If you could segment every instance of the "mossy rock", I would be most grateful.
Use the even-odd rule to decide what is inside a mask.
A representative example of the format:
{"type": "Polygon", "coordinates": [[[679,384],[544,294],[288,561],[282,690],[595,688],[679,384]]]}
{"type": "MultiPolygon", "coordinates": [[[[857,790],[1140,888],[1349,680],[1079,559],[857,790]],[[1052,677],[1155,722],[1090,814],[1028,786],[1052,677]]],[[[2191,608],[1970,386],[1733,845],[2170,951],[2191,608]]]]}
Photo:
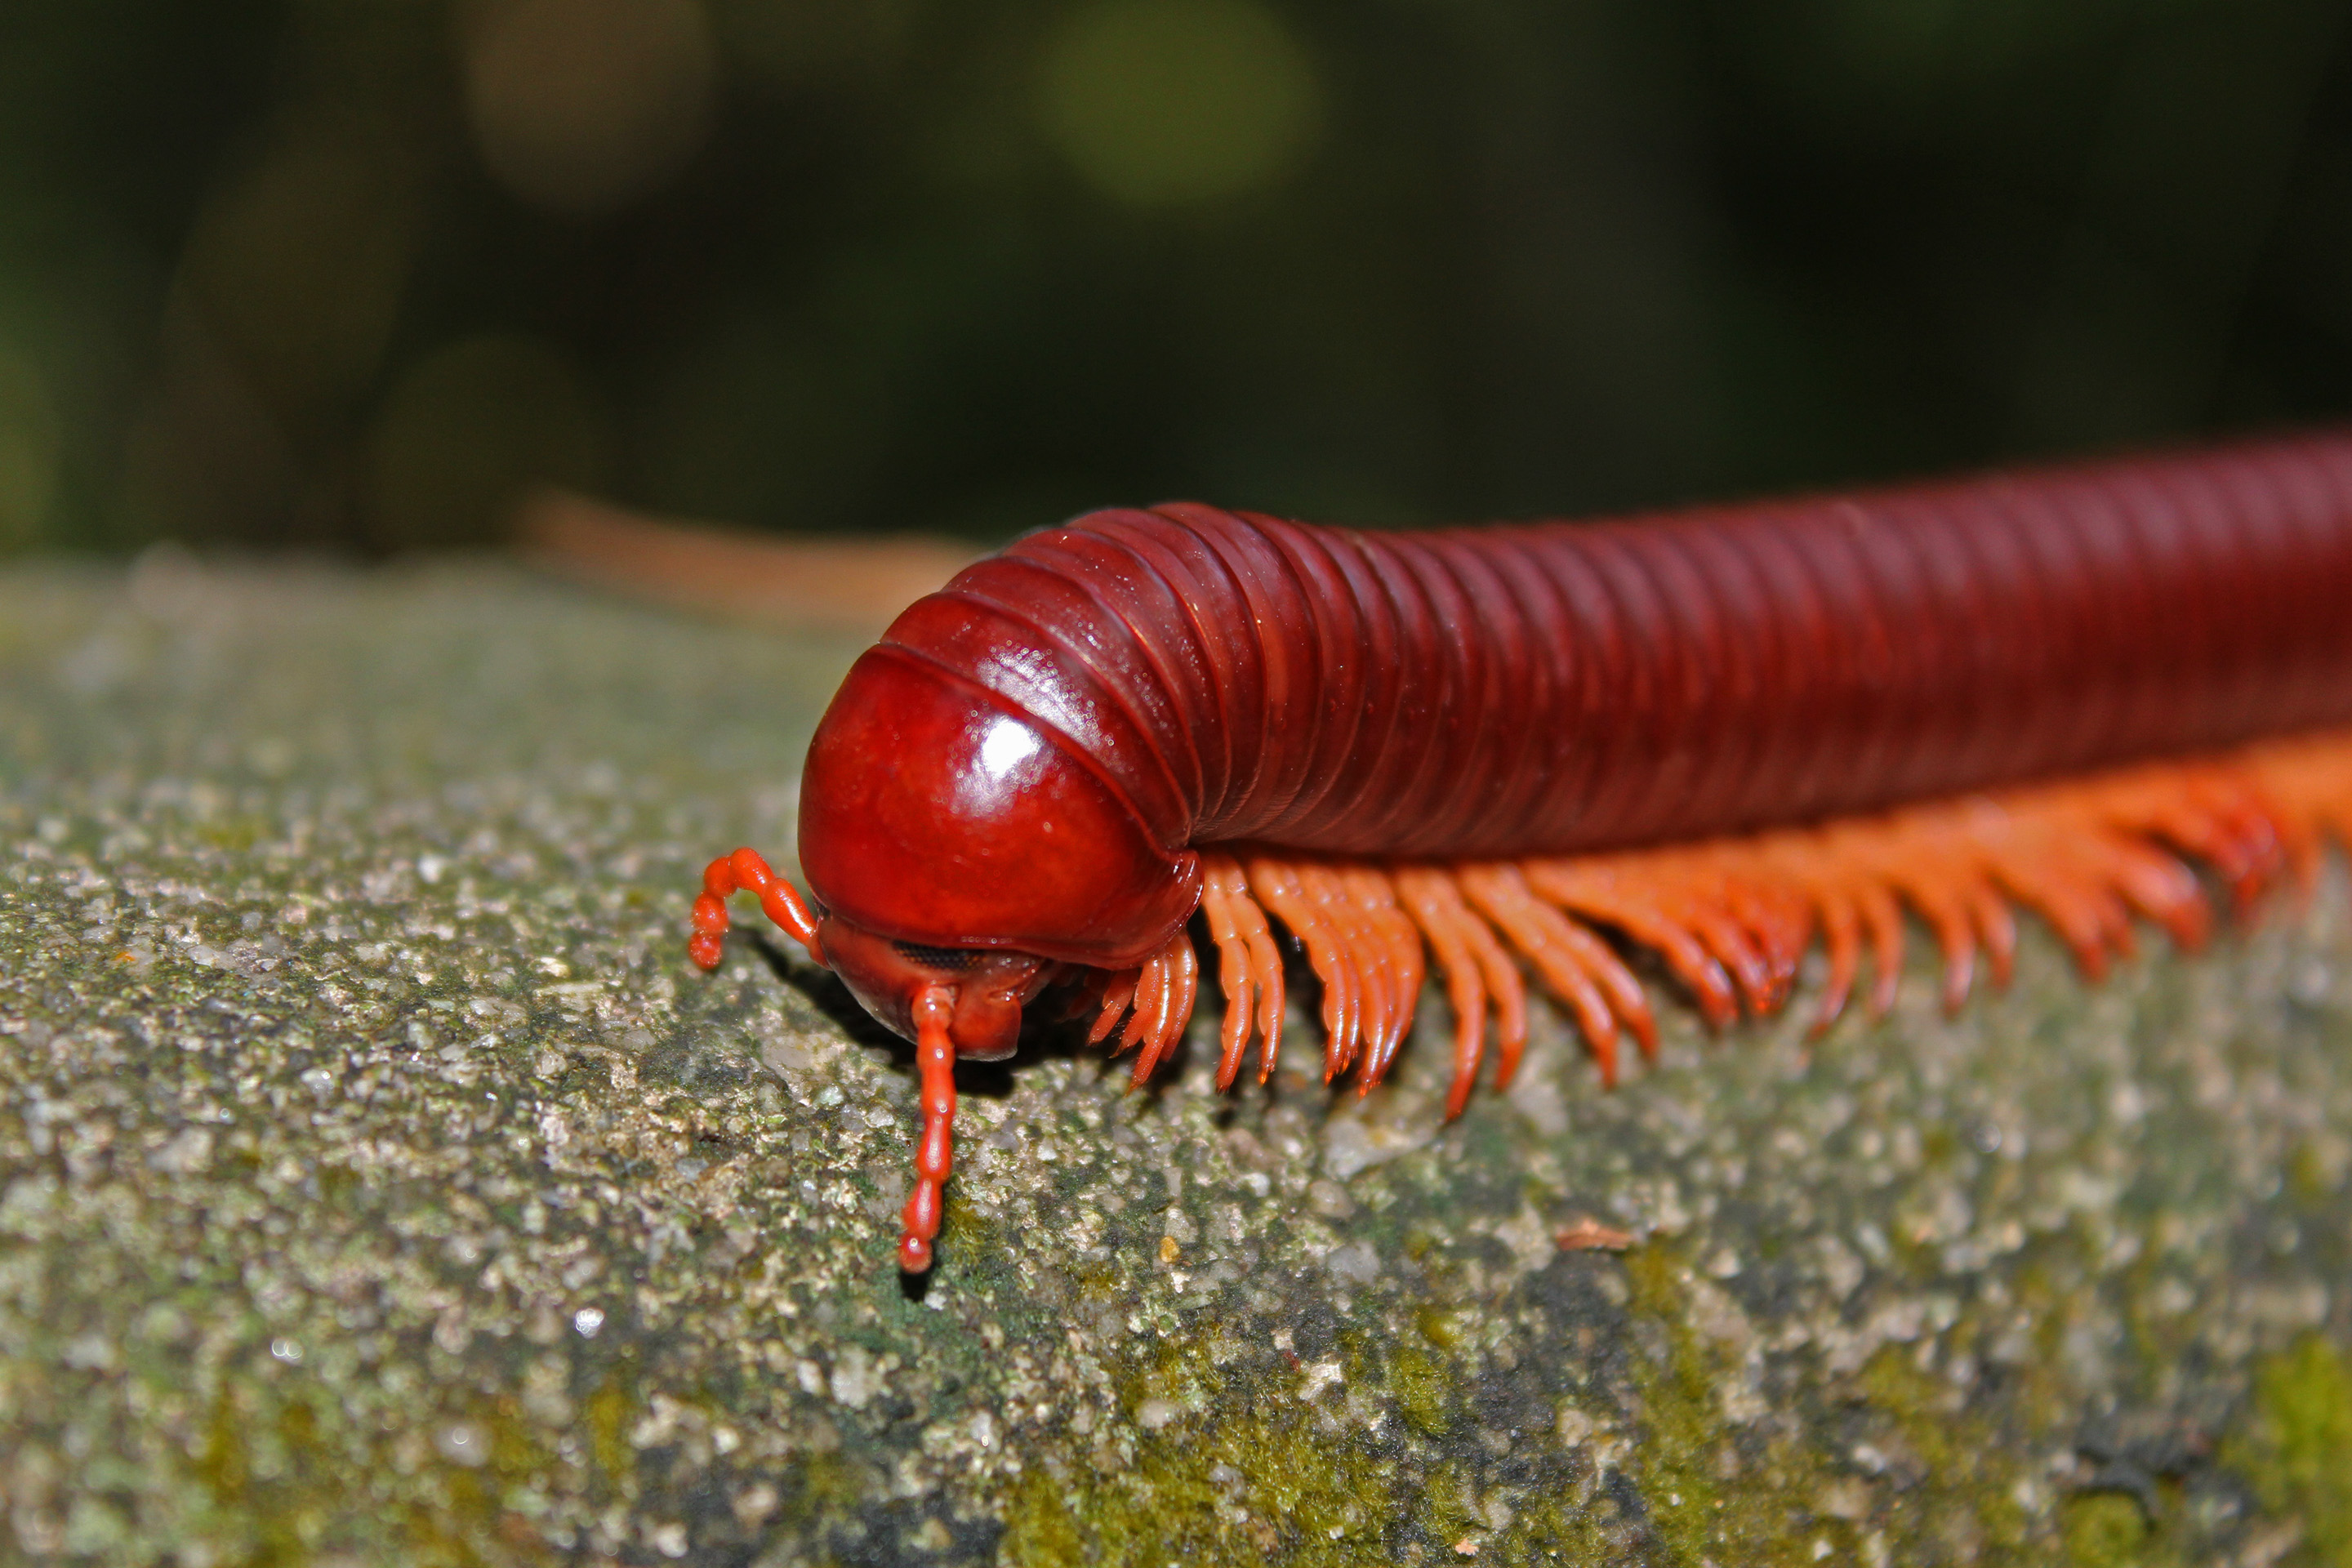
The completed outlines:
{"type": "Polygon", "coordinates": [[[853,647],[682,621],[550,586],[488,561],[363,573],[149,561],[132,574],[20,565],[0,580],[0,1476],[20,1552],[106,1563],[2351,1563],[2352,932],[2340,880],[2186,960],[2160,944],[2094,992],[2036,937],[2013,990],[1943,1017],[1916,975],[1895,1017],[1807,1042],[1794,1022],[1707,1035],[1673,1000],[1661,1059],[1605,1094],[1560,1020],[1544,1013],[1520,1082],[1443,1124],[1444,1005],[1433,999],[1396,1081],[1363,1100],[1316,1083],[1303,1020],[1271,1088],[1217,1096],[1203,1038],[1150,1090],[1048,1033],[1008,1068],[967,1069],[959,1173],[929,1289],[908,1290],[890,1264],[916,1111],[909,1058],[784,945],[747,935],[709,978],[682,961],[683,907],[705,858],[743,841],[788,854],[800,749],[853,647]],[[1559,1227],[1583,1217],[1631,1233],[1625,1251],[1562,1249],[1559,1227]]]}

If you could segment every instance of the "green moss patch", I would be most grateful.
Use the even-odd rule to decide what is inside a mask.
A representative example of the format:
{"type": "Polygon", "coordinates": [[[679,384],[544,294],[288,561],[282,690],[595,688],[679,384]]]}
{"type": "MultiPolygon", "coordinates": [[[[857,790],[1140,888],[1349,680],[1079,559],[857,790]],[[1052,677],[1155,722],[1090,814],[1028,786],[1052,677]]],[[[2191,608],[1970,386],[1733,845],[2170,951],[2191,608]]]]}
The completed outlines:
{"type": "Polygon", "coordinates": [[[2249,1479],[2267,1512],[2300,1523],[2301,1542],[2283,1562],[2291,1568],[2352,1568],[2352,1370],[2344,1352],[2328,1340],[2315,1333],[2258,1364],[2254,1382],[2252,1423],[2224,1446],[2223,1462],[2249,1479]]]}

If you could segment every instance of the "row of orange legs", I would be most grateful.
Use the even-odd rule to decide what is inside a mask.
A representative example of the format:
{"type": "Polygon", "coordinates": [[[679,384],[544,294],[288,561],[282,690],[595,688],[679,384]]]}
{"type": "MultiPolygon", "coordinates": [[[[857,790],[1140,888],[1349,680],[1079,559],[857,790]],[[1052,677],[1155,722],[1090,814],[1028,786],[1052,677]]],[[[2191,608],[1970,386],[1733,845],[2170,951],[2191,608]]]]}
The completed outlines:
{"type": "MultiPolygon", "coordinates": [[[[1654,1054],[1654,1015],[1623,949],[1654,952],[1712,1025],[1776,1012],[1791,999],[1800,963],[1817,940],[1828,963],[1813,1020],[1816,1033],[1840,1017],[1869,970],[1866,1005],[1877,1016],[1893,1006],[1903,967],[1906,910],[1931,931],[1943,961],[1942,1003],[1958,1009],[1982,973],[2004,984],[2013,963],[2020,906],[2047,920],[2091,980],[2135,950],[2135,919],[2147,918],[2191,950],[2210,936],[2213,914],[2194,865],[2210,870],[2242,909],[2281,881],[2308,885],[2324,836],[2352,841],[2352,735],[2336,734],[2261,745],[2226,757],[2164,763],[1923,805],[1821,826],[1633,851],[1444,864],[1365,863],[1237,845],[1204,851],[1203,910],[1226,998],[1217,1082],[1231,1086],[1255,1036],[1262,1080],[1278,1059],[1285,979],[1270,919],[1297,937],[1322,987],[1326,1081],[1351,1069],[1366,1089],[1388,1072],[1412,1018],[1428,957],[1441,974],[1455,1020],[1449,1116],[1464,1109],[1484,1058],[1491,1014],[1499,1085],[1507,1085],[1527,1041],[1526,972],[1571,1012],[1605,1083],[1616,1079],[1622,1039],[1654,1054]]],[[[1138,1003],[1175,994],[1154,972],[1192,963],[1191,939],[1182,932],[1141,972],[1112,978],[1093,1033],[1099,1040],[1126,1017],[1119,1047],[1139,1045],[1139,1083],[1181,1037],[1187,1010],[1138,1003]]]]}

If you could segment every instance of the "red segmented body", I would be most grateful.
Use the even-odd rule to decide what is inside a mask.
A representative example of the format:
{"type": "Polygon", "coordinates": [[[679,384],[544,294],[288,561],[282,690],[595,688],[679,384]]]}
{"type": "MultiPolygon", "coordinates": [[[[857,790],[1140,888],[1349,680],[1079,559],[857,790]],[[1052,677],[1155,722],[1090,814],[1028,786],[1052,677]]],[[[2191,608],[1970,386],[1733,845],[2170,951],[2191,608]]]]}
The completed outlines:
{"type": "MultiPolygon", "coordinates": [[[[1976,946],[2006,962],[2005,895],[2043,909],[2086,958],[2125,943],[2131,908],[2193,935],[2194,888],[2129,845],[2067,877],[2041,878],[2009,838],[1921,819],[1861,837],[1760,840],[1707,861],[1613,868],[1557,857],[1827,819],[2352,721],[2352,437],[2331,437],[1622,521],[1368,535],[1188,505],[1096,513],[1023,540],[909,608],[854,668],[814,739],[803,784],[801,858],[824,921],[809,931],[867,1006],[903,1033],[945,1006],[962,1055],[1003,1055],[1026,1000],[1080,971],[1142,971],[1109,992],[1098,1035],[1128,1010],[1148,1070],[1192,1007],[1183,921],[1203,900],[1232,999],[1224,1077],[1278,977],[1243,904],[1263,906],[1317,950],[1336,1071],[1364,1040],[1367,1079],[1385,1069],[1418,993],[1424,936],[1447,975],[1472,1071],[1489,998],[1513,1057],[1516,973],[1496,931],[1574,1008],[1608,1069],[1618,1021],[1648,1041],[1639,991],[1571,914],[1657,945],[1711,1012],[1776,1005],[1816,927],[1845,977],[1863,942],[1875,943],[1884,990],[1903,901],[1928,919],[1964,986],[1976,946]]],[[[2207,855],[2250,886],[2303,826],[2208,781],[2145,805],[2142,781],[2027,810],[2207,855]]],[[[727,891],[760,882],[714,864],[696,957],[714,963],[727,891]]]]}
{"type": "MultiPolygon", "coordinates": [[[[2352,441],[2313,443],[1633,521],[1391,535],[1319,529],[1190,505],[1097,513],[1021,541],[902,615],[867,659],[921,658],[1047,724],[1129,803],[1159,846],[1248,841],[1339,853],[1447,858],[1587,849],[1799,821],[2352,718],[2352,441]]],[[[820,738],[803,851],[813,869],[844,828],[826,810],[820,738]]],[[[984,932],[936,927],[941,946],[989,942],[984,932]]]]}

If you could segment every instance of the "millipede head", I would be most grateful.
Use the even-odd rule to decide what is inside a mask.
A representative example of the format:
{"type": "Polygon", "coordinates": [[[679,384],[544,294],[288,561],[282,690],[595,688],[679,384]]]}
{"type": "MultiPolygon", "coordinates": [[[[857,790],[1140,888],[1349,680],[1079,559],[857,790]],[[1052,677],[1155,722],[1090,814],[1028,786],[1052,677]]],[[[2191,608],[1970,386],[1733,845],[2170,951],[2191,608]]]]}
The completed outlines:
{"type": "Polygon", "coordinates": [[[1180,844],[1165,846],[1125,798],[1047,724],[1016,711],[994,694],[886,644],[860,658],[816,730],[803,776],[799,851],[812,892],[836,918],[919,949],[998,948],[1119,970],[1144,963],[1191,916],[1200,894],[1198,855],[1180,844]]]}

